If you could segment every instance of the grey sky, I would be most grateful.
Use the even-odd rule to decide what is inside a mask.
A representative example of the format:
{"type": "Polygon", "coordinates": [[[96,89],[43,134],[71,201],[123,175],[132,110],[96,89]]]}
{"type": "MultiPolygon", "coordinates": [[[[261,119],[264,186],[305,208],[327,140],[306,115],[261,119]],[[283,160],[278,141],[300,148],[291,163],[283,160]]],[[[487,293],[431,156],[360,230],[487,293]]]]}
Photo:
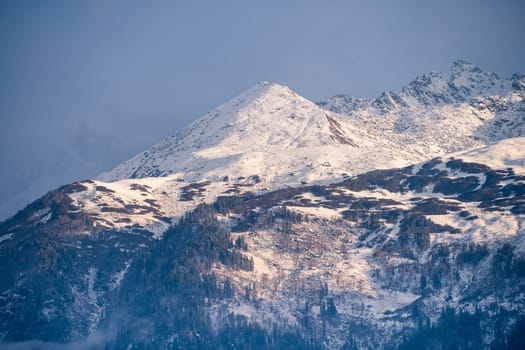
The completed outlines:
{"type": "Polygon", "coordinates": [[[337,93],[348,93],[361,97],[374,97],[386,90],[396,90],[416,76],[434,70],[446,72],[454,59],[466,59],[486,70],[508,76],[515,72],[525,72],[525,2],[519,0],[363,1],[268,1],[13,1],[0,3],[0,181],[0,219],[12,214],[30,201],[59,185],[93,176],[112,167],[172,133],[180,127],[261,80],[267,80],[286,85],[311,100],[319,101],[337,93]]]}

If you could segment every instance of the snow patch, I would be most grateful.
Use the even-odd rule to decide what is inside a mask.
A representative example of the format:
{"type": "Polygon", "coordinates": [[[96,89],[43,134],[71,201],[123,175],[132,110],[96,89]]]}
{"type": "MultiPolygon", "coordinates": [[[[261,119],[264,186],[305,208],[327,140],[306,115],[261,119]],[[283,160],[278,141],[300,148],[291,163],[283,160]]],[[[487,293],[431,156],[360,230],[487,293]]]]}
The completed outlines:
{"type": "Polygon", "coordinates": [[[128,260],[129,261],[126,261],[123,269],[115,274],[112,278],[112,280],[110,284],[109,285],[109,290],[114,290],[120,287],[120,285],[128,270],[130,266],[132,261],[128,260]]]}
{"type": "Polygon", "coordinates": [[[494,169],[501,169],[512,168],[515,173],[525,174],[525,137],[517,137],[503,140],[497,143],[465,152],[459,153],[458,157],[466,161],[484,164],[494,169]]]}
{"type": "Polygon", "coordinates": [[[11,239],[14,233],[8,233],[6,234],[5,234],[1,236],[0,237],[0,243],[1,243],[9,239],[11,239]]]}

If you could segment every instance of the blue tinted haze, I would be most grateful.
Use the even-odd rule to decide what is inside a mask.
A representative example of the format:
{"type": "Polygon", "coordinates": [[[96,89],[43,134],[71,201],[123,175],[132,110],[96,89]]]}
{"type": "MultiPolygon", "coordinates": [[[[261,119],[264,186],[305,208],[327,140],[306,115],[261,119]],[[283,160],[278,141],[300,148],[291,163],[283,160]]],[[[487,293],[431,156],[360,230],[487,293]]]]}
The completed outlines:
{"type": "Polygon", "coordinates": [[[221,103],[261,80],[267,80],[286,85],[311,100],[318,101],[338,93],[348,93],[361,97],[374,97],[386,90],[397,90],[416,76],[434,70],[446,72],[454,59],[466,59],[485,69],[506,76],[518,71],[525,72],[525,20],[525,2],[508,0],[372,1],[282,1],[11,1],[0,2],[0,218],[4,218],[47,191],[65,183],[94,176],[141,151],[221,103]]]}

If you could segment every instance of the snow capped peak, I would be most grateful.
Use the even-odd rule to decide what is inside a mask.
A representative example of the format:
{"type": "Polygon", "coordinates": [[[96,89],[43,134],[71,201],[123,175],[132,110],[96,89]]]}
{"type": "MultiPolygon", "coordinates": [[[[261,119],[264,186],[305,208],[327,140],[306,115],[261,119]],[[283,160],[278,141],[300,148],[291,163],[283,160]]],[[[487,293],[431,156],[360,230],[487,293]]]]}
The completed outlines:
{"type": "Polygon", "coordinates": [[[433,72],[419,76],[404,87],[401,91],[384,93],[374,100],[359,100],[339,95],[318,104],[328,110],[347,115],[347,120],[359,129],[371,134],[381,134],[383,138],[397,145],[406,145],[412,148],[415,153],[430,154],[455,152],[474,147],[480,147],[505,138],[525,136],[525,77],[517,73],[509,79],[500,78],[497,74],[483,71],[475,65],[463,60],[454,62],[449,72],[433,72]]]}
{"type": "MultiPolygon", "coordinates": [[[[256,102],[261,99],[266,100],[276,98],[289,98],[299,96],[286,86],[266,81],[261,81],[247,89],[229,101],[217,108],[223,111],[227,108],[242,108],[256,102]]],[[[213,113],[214,111],[208,112],[213,113]]]]}
{"type": "Polygon", "coordinates": [[[508,87],[507,82],[499,77],[495,72],[486,72],[482,70],[477,66],[464,61],[456,61],[452,67],[448,76],[449,85],[451,89],[463,89],[463,97],[467,98],[471,96],[475,97],[480,95],[484,95],[498,93],[503,93],[508,87]]]}
{"type": "Polygon", "coordinates": [[[460,59],[458,60],[457,60],[452,63],[451,72],[467,71],[470,72],[481,72],[481,69],[477,66],[466,60],[460,59]]]}
{"type": "MultiPolygon", "coordinates": [[[[207,178],[217,179],[221,173],[221,177],[234,175],[242,177],[249,175],[267,173],[273,164],[287,163],[299,156],[294,150],[303,149],[301,153],[316,155],[318,151],[306,150],[317,147],[344,145],[350,147],[358,147],[357,136],[352,135],[354,131],[342,125],[333,114],[297,94],[287,87],[267,82],[260,82],[227,102],[219,106],[179,132],[119,166],[110,172],[100,175],[99,180],[112,181],[128,178],[138,178],[169,175],[177,173],[184,174],[184,178],[201,179],[204,173],[207,178]],[[239,161],[246,158],[250,161],[239,161]]],[[[281,169],[275,173],[278,175],[287,170],[281,169]]],[[[297,167],[305,161],[304,155],[297,167]]]]}
{"type": "Polygon", "coordinates": [[[450,71],[443,73],[433,72],[419,76],[402,89],[399,97],[407,102],[411,99],[415,102],[422,104],[426,107],[446,103],[461,103],[479,96],[499,94],[504,94],[510,87],[509,82],[500,78],[497,74],[482,71],[479,67],[464,60],[458,60],[453,63],[450,71]]]}
{"type": "MultiPolygon", "coordinates": [[[[203,116],[177,133],[99,177],[104,183],[97,183],[89,188],[106,187],[116,192],[129,194],[130,206],[148,206],[151,199],[142,194],[137,198],[135,188],[137,184],[151,188],[152,196],[166,212],[159,214],[152,209],[152,215],[175,217],[186,211],[197,201],[212,201],[218,196],[236,193],[267,191],[290,186],[331,183],[374,169],[397,168],[447,154],[484,146],[502,139],[525,135],[524,77],[516,74],[512,79],[501,79],[493,73],[486,73],[469,63],[458,60],[451,71],[444,73],[432,72],[418,77],[400,92],[384,93],[375,100],[354,98],[344,95],[340,95],[325,103],[314,104],[285,86],[264,81],[256,84],[203,116]],[[171,198],[182,198],[175,204],[171,198]]],[[[145,219],[143,214],[140,219],[130,218],[131,222],[142,224],[145,219]]],[[[82,205],[90,199],[74,198],[82,205]]],[[[517,139],[513,146],[518,147],[523,139],[517,139]]],[[[152,216],[147,223],[157,220],[152,216]]]]}
{"type": "Polygon", "coordinates": [[[253,175],[266,176],[270,182],[283,181],[292,184],[327,179],[336,173],[343,174],[353,173],[370,168],[362,161],[375,150],[382,149],[392,158],[387,162],[382,156],[376,165],[395,166],[408,160],[413,161],[480,146],[508,137],[522,136],[525,129],[523,99],[524,78],[517,75],[510,79],[501,79],[494,73],[487,73],[467,61],[455,61],[450,71],[445,73],[433,72],[419,76],[400,91],[385,93],[373,100],[352,98],[344,95],[337,96],[325,103],[314,104],[285,86],[265,81],[261,81],[205,115],[177,133],[99,177],[102,181],[112,181],[131,178],[157,177],[175,174],[189,181],[215,180],[226,177],[245,178],[253,175]],[[331,165],[322,170],[309,167],[317,163],[331,165]],[[295,174],[292,181],[287,174],[295,174]],[[361,148],[355,155],[355,148],[361,148]]]}
{"type": "Polygon", "coordinates": [[[318,103],[323,107],[336,112],[342,112],[346,114],[352,114],[372,107],[381,112],[408,110],[413,111],[420,108],[437,107],[444,105],[458,105],[466,103],[470,103],[474,100],[499,96],[506,98],[510,97],[509,101],[516,101],[516,98],[523,99],[523,94],[513,97],[512,94],[525,91],[525,76],[517,73],[508,79],[503,79],[493,72],[485,72],[475,65],[465,60],[458,60],[453,63],[450,71],[441,73],[433,71],[427,74],[420,75],[397,92],[385,92],[375,99],[371,100],[363,99],[358,100],[344,95],[337,95],[325,102],[318,103]]]}

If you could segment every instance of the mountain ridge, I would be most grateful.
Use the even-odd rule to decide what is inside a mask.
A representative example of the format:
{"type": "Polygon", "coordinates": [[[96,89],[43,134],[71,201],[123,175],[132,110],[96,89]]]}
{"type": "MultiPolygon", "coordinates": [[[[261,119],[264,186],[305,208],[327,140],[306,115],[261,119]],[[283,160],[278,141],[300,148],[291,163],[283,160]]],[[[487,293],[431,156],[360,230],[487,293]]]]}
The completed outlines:
{"type": "Polygon", "coordinates": [[[506,137],[525,136],[525,92],[516,82],[525,77],[516,75],[510,80],[501,80],[495,73],[485,73],[475,66],[463,61],[454,63],[450,72],[445,74],[434,73],[415,80],[407,86],[423,86],[430,90],[434,81],[445,87],[445,76],[460,80],[462,84],[480,85],[479,91],[499,89],[505,93],[501,96],[488,96],[472,100],[458,99],[452,104],[432,98],[436,105],[421,104],[413,95],[396,95],[395,99],[408,100],[404,109],[378,107],[377,99],[356,107],[352,104],[353,112],[344,114],[329,111],[346,106],[345,101],[335,97],[335,105],[320,104],[324,109],[300,96],[287,87],[262,81],[213,110],[175,134],[110,171],[102,174],[94,181],[87,181],[82,184],[82,190],[66,194],[75,209],[92,218],[90,225],[101,228],[121,228],[146,227],[159,235],[175,220],[199,203],[211,203],[217,196],[250,192],[259,193],[277,189],[283,186],[302,186],[308,184],[329,184],[373,169],[401,167],[451,153],[485,146],[506,137]],[[173,203],[172,198],[183,199],[173,203]]]}
{"type": "Polygon", "coordinates": [[[525,111],[523,75],[504,80],[465,62],[456,62],[450,73],[420,76],[399,93],[386,93],[375,100],[335,98],[329,103],[314,104],[286,87],[263,81],[215,109],[182,130],[98,178],[77,182],[52,191],[0,224],[0,254],[7,263],[0,266],[0,342],[0,346],[75,347],[100,337],[95,346],[119,349],[225,348],[380,349],[504,348],[522,342],[525,319],[525,111]]]}
{"type": "MultiPolygon", "coordinates": [[[[317,103],[322,107],[339,114],[327,114],[332,132],[332,137],[358,146],[359,141],[366,143],[376,143],[385,137],[391,142],[388,146],[401,153],[406,146],[428,158],[443,153],[458,151],[496,141],[498,137],[490,134],[514,132],[517,137],[524,132],[523,119],[516,116],[523,116],[525,91],[519,87],[525,83],[525,78],[517,74],[511,79],[501,79],[494,73],[486,73],[476,66],[464,61],[456,61],[449,72],[443,74],[434,72],[418,77],[402,89],[400,93],[385,93],[373,100],[359,99],[360,103],[345,103],[345,98],[335,97],[327,102],[317,103]],[[464,131],[460,129],[461,142],[451,142],[453,146],[438,150],[438,142],[434,141],[433,149],[417,144],[414,137],[430,136],[430,123],[442,123],[437,129],[444,128],[453,134],[451,123],[446,119],[458,119],[457,127],[465,123],[464,131]],[[504,132],[498,129],[510,119],[514,119],[515,123],[506,127],[504,132]],[[431,113],[421,113],[421,109],[431,107],[431,113]],[[392,137],[389,133],[398,135],[403,134],[406,138],[392,137]],[[410,115],[422,114],[422,118],[414,118],[410,115]],[[496,125],[484,125],[490,123],[494,118],[496,125]],[[407,134],[416,134],[411,139],[407,134]]],[[[180,170],[177,166],[166,165],[165,159],[169,157],[161,148],[167,148],[171,154],[192,150],[196,152],[214,145],[209,143],[215,137],[220,142],[224,136],[220,129],[238,127],[237,144],[230,142],[228,146],[235,149],[238,143],[244,146],[243,152],[259,150],[253,144],[270,145],[281,142],[277,135],[268,135],[268,127],[260,117],[271,118],[276,113],[280,118],[272,119],[272,123],[281,123],[274,132],[279,134],[279,128],[287,142],[294,143],[301,130],[286,130],[290,126],[285,122],[294,118],[295,114],[304,116],[300,109],[307,109],[310,114],[321,114],[310,102],[286,87],[266,82],[261,82],[203,116],[188,127],[151,148],[147,153],[140,154],[112,171],[101,174],[98,179],[111,181],[123,178],[166,175],[180,170]],[[265,133],[243,132],[243,127],[249,127],[266,129],[265,133]],[[147,158],[159,152],[163,160],[156,164],[147,158]],[[205,138],[198,134],[189,139],[193,129],[204,129],[205,138]],[[286,113],[278,114],[287,105],[296,104],[297,108],[287,108],[286,113]],[[220,126],[212,123],[217,116],[222,121],[220,126]],[[243,138],[250,138],[251,143],[243,144],[243,138]],[[124,164],[131,168],[123,172],[124,164]]],[[[330,132],[316,134],[321,144],[330,142],[323,138],[330,132]]],[[[312,127],[326,128],[314,122],[306,131],[312,127]]],[[[306,144],[315,145],[310,138],[306,144]]],[[[223,148],[215,153],[225,153],[223,148]]]]}
{"type": "Polygon", "coordinates": [[[289,148],[303,148],[307,146],[322,146],[333,142],[353,144],[350,138],[334,118],[311,102],[293,92],[287,87],[266,82],[261,82],[208,113],[185,128],[151,148],[151,150],[138,155],[114,170],[100,175],[99,179],[109,181],[121,178],[131,178],[170,174],[179,171],[177,167],[169,164],[165,167],[168,158],[176,158],[177,153],[191,152],[196,157],[213,159],[226,155],[234,155],[247,152],[263,152],[265,148],[271,147],[277,150],[285,150],[289,148]],[[154,163],[149,166],[159,170],[143,170],[138,168],[149,162],[148,157],[158,152],[161,159],[158,165],[154,163]],[[127,164],[131,169],[122,170],[127,164]],[[119,171],[124,173],[115,176],[119,171]]]}

